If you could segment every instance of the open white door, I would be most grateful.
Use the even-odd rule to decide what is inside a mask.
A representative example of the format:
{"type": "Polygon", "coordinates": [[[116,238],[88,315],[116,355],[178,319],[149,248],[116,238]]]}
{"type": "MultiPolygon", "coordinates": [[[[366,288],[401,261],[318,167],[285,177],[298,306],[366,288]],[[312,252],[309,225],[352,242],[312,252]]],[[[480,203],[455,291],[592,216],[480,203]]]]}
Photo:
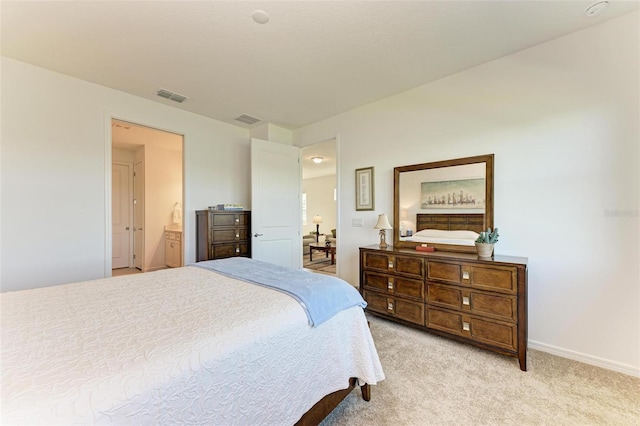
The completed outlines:
{"type": "Polygon", "coordinates": [[[252,243],[252,257],[257,260],[295,268],[302,267],[302,245],[300,233],[301,225],[301,205],[300,201],[301,187],[301,148],[252,138],[251,150],[252,166],[252,211],[251,215],[252,243]]]}

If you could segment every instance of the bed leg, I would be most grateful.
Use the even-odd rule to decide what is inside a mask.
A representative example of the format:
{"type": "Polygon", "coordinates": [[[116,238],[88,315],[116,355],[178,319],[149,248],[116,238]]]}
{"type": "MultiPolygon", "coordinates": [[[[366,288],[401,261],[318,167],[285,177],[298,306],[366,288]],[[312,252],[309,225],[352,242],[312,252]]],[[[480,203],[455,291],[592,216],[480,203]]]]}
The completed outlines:
{"type": "Polygon", "coordinates": [[[371,393],[370,385],[369,384],[365,384],[361,386],[362,398],[366,401],[370,401],[371,393]]]}

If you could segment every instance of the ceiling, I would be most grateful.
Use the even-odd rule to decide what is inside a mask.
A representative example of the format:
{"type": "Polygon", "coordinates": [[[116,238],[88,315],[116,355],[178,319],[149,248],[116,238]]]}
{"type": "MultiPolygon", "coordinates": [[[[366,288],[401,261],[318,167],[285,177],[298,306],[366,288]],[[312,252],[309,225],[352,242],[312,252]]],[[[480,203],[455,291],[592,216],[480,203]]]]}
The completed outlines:
{"type": "Polygon", "coordinates": [[[639,1],[610,0],[604,14],[588,18],[584,11],[596,0],[532,1],[259,1],[4,1],[0,2],[2,55],[235,125],[251,127],[267,122],[287,128],[294,129],[409,89],[638,9],[639,1]],[[160,88],[188,97],[182,104],[155,95],[160,88]],[[252,18],[252,13],[259,8],[269,15],[268,24],[258,24],[252,18]],[[263,120],[251,126],[234,120],[244,114],[263,120]]]}
{"type": "Polygon", "coordinates": [[[311,145],[302,149],[302,178],[307,179],[336,175],[337,166],[336,155],[336,139],[331,139],[329,140],[311,145]],[[323,161],[318,164],[312,161],[312,157],[321,157],[323,161]]]}
{"type": "Polygon", "coordinates": [[[182,152],[183,136],[172,133],[119,120],[112,119],[112,147],[115,149],[128,150],[135,150],[139,147],[152,142],[155,147],[167,151],[171,151],[182,152]]]}

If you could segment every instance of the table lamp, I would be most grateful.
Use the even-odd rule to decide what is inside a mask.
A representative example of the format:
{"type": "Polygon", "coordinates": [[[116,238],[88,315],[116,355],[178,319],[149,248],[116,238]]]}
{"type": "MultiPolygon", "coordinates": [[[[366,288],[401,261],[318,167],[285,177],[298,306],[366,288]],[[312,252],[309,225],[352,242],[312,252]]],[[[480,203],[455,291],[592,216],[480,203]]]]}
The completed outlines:
{"type": "Polygon", "coordinates": [[[319,234],[320,236],[319,229],[319,224],[322,223],[322,217],[318,215],[317,215],[313,217],[313,223],[317,224],[316,225],[316,242],[319,242],[319,234]]]}
{"type": "Polygon", "coordinates": [[[386,242],[386,229],[393,229],[389,222],[386,214],[380,214],[377,222],[373,229],[379,229],[380,241],[379,247],[383,249],[388,247],[388,244],[386,242]]]}

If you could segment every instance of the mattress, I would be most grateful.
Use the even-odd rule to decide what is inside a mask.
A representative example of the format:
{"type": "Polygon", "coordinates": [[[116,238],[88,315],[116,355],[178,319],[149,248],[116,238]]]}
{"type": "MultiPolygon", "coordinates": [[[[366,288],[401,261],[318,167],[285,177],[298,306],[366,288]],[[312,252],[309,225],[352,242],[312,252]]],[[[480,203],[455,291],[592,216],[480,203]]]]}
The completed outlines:
{"type": "Polygon", "coordinates": [[[384,376],[362,307],[344,310],[318,327],[311,327],[299,303],[286,294],[224,276],[208,270],[191,266],[148,273],[1,294],[2,324],[2,415],[2,424],[67,424],[76,423],[111,424],[293,424],[323,396],[348,386],[348,377],[357,377],[361,383],[377,384],[384,376]]]}

